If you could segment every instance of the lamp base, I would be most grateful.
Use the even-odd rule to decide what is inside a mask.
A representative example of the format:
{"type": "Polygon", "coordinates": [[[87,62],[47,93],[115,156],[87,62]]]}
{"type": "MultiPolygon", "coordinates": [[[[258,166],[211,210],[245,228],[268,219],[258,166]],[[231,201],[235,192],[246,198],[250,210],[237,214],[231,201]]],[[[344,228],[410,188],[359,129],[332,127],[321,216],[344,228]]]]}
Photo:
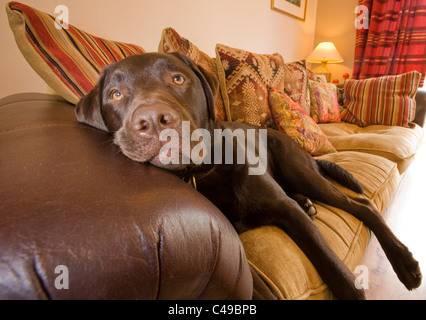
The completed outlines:
{"type": "Polygon", "coordinates": [[[321,75],[325,77],[328,84],[331,80],[331,72],[328,70],[327,65],[328,59],[327,61],[326,59],[321,62],[321,66],[316,72],[317,75],[321,75]]]}
{"type": "Polygon", "coordinates": [[[330,72],[327,67],[327,63],[328,61],[326,60],[321,62],[321,66],[318,71],[318,73],[330,73],[330,72]]]}

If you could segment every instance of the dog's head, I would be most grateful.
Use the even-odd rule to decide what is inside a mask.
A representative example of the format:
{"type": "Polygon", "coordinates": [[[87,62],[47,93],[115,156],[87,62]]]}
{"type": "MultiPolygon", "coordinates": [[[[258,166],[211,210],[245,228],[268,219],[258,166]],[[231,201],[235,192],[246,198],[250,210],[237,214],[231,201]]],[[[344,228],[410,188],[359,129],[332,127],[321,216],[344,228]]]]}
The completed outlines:
{"type": "Polygon", "coordinates": [[[216,77],[202,68],[194,64],[190,59],[179,53],[166,54],[158,53],[146,53],[146,54],[131,56],[121,61],[106,67],[100,77],[99,81],[91,92],[80,100],[76,107],[76,115],[78,120],[102,130],[115,134],[114,143],[118,145],[123,153],[132,160],[151,163],[157,166],[172,169],[182,169],[188,166],[182,163],[166,164],[161,159],[168,155],[159,153],[166,152],[170,157],[170,152],[176,152],[180,154],[182,159],[191,155],[185,154],[187,148],[182,148],[182,133],[183,122],[189,123],[190,132],[200,128],[209,128],[211,120],[215,121],[214,101],[218,86],[218,81],[216,77]],[[160,139],[161,132],[166,129],[174,130],[181,140],[178,144],[160,139]],[[173,148],[163,148],[166,143],[173,148]]]}

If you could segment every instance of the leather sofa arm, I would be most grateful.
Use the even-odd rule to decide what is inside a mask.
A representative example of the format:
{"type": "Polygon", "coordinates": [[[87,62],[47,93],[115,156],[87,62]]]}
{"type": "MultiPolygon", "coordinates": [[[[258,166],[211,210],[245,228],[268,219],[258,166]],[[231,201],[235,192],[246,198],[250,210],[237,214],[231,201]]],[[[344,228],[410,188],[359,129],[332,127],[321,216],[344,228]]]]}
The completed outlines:
{"type": "Polygon", "coordinates": [[[419,88],[417,92],[416,99],[416,114],[415,118],[413,122],[414,122],[422,127],[424,126],[426,114],[426,89],[424,88],[419,88]]]}
{"type": "Polygon", "coordinates": [[[39,94],[21,94],[0,100],[0,180],[0,299],[252,299],[252,278],[242,245],[237,234],[229,222],[215,206],[185,183],[170,173],[154,167],[133,162],[124,157],[112,143],[110,135],[79,123],[75,120],[73,106],[54,96],[39,94]]]}

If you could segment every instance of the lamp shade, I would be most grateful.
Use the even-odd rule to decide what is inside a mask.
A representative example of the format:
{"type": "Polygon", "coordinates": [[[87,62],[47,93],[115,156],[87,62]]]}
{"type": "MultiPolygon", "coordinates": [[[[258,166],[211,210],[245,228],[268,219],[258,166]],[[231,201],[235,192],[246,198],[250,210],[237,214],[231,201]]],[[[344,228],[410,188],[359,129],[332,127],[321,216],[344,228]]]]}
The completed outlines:
{"type": "Polygon", "coordinates": [[[308,62],[315,63],[340,63],[344,61],[344,60],[332,42],[322,42],[314,49],[307,59],[308,62]]]}

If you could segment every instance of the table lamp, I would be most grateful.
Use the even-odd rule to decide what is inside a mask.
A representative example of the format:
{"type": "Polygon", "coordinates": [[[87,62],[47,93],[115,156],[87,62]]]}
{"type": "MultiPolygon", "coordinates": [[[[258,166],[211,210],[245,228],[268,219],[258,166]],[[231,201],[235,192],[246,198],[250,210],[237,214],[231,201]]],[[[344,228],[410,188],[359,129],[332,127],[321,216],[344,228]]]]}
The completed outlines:
{"type": "Polygon", "coordinates": [[[340,63],[344,61],[344,60],[332,42],[321,42],[311,53],[308,57],[306,61],[313,63],[321,63],[322,65],[318,72],[320,74],[325,74],[329,82],[330,78],[330,73],[327,68],[327,63],[340,63]]]}

